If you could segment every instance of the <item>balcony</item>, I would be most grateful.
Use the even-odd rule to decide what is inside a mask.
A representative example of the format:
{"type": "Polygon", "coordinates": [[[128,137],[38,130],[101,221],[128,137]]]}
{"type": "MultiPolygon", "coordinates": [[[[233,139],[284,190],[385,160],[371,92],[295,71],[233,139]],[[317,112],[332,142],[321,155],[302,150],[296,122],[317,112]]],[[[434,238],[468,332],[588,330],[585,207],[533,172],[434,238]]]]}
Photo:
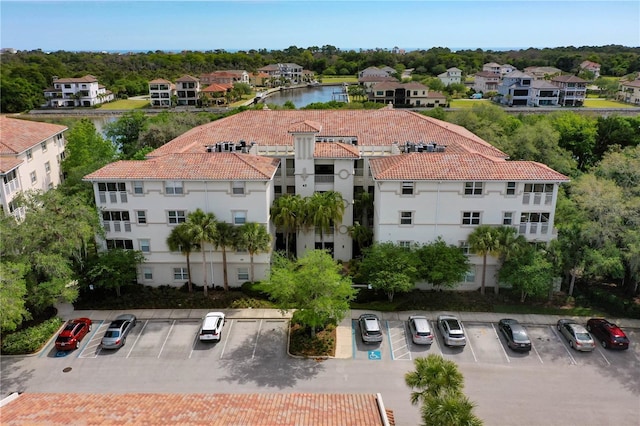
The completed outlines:
{"type": "Polygon", "coordinates": [[[315,182],[318,183],[334,183],[334,175],[315,175],[315,182]]]}

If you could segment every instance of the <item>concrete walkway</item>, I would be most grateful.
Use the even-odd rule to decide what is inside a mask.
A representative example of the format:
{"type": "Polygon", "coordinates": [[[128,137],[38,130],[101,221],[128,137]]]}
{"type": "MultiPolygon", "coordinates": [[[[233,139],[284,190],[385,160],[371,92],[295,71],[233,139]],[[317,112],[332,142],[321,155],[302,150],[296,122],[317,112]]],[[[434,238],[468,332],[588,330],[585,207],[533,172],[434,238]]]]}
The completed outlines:
{"type": "MultiPolygon", "coordinates": [[[[434,321],[439,314],[450,314],[455,315],[463,322],[497,323],[501,318],[513,318],[525,325],[555,325],[559,318],[571,318],[584,325],[590,317],[565,316],[533,314],[512,314],[477,312],[459,312],[445,311],[437,312],[429,311],[379,312],[359,310],[351,310],[338,326],[335,358],[353,358],[353,333],[352,320],[357,318],[364,313],[376,313],[381,320],[398,321],[406,321],[410,315],[424,315],[434,321]]],[[[213,309],[140,309],[138,310],[127,310],[126,313],[132,313],[142,320],[153,319],[200,319],[213,309]]],[[[125,311],[109,310],[75,310],[72,304],[58,304],[57,308],[59,317],[65,320],[81,317],[87,317],[93,320],[111,320],[125,311]]],[[[292,312],[284,314],[276,309],[221,309],[229,319],[291,319],[292,312]]],[[[640,329],[640,320],[621,318],[607,318],[623,328],[640,329]]]]}

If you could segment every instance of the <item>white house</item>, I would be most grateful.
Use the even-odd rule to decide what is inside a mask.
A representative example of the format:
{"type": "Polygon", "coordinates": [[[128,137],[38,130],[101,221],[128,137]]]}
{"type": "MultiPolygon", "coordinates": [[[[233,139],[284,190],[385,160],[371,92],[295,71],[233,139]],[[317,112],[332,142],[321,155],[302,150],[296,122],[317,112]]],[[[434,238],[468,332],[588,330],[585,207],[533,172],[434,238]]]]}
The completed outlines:
{"type": "Polygon", "coordinates": [[[65,140],[64,133],[66,126],[0,116],[0,174],[2,178],[2,189],[0,193],[0,207],[4,214],[11,214],[19,219],[24,217],[24,209],[16,206],[13,200],[20,191],[35,190],[46,191],[55,187],[63,180],[60,165],[65,153],[65,140]]]}
{"type": "Polygon", "coordinates": [[[90,107],[114,100],[114,96],[112,92],[107,90],[104,86],[99,84],[97,78],[91,75],[87,75],[79,78],[63,78],[53,77],[53,86],[44,90],[44,95],[47,101],[44,106],[49,107],[90,107]]]}
{"type": "MultiPolygon", "coordinates": [[[[387,107],[379,110],[255,110],[247,111],[194,128],[149,154],[147,160],[116,162],[85,177],[93,184],[97,204],[101,209],[106,232],[106,246],[142,249],[147,259],[140,271],[140,282],[154,285],[183,284],[186,280],[186,261],[184,255],[168,251],[166,240],[172,227],[185,220],[188,213],[198,208],[214,213],[219,220],[237,224],[247,221],[262,223],[274,233],[269,211],[272,201],[283,194],[311,195],[315,192],[333,190],[342,193],[345,207],[343,219],[327,236],[312,229],[298,231],[295,240],[296,254],[324,245],[336,258],[347,262],[354,255],[348,229],[354,222],[354,201],[358,192],[374,193],[374,214],[373,229],[376,240],[403,243],[427,243],[440,236],[449,243],[463,246],[469,234],[479,224],[514,226],[528,240],[546,242],[555,237],[553,225],[558,186],[568,178],[538,162],[508,161],[505,154],[462,127],[425,116],[415,112],[387,107]]],[[[230,285],[236,286],[247,280],[248,254],[235,252],[229,255],[230,285]]],[[[222,283],[221,252],[207,246],[205,250],[207,271],[217,285],[222,283]]],[[[467,277],[466,289],[480,287],[480,277],[474,271],[483,261],[470,253],[473,267],[467,277]]],[[[193,281],[199,285],[203,281],[201,252],[191,255],[193,281]]],[[[264,253],[256,258],[256,279],[262,278],[268,269],[270,256],[264,253]]],[[[487,285],[495,278],[490,274],[487,285]]]]}
{"type": "Polygon", "coordinates": [[[439,74],[438,77],[446,87],[452,84],[457,84],[461,83],[462,77],[462,70],[454,67],[453,68],[449,68],[446,72],[439,74]]]}

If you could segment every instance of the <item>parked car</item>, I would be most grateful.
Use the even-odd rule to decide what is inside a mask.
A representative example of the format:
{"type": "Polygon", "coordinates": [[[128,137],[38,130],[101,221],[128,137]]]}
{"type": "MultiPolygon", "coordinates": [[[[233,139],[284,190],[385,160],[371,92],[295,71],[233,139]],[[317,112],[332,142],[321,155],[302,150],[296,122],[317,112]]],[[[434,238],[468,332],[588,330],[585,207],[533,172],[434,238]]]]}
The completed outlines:
{"type": "Polygon", "coordinates": [[[203,319],[199,334],[199,340],[204,341],[220,341],[221,337],[222,329],[224,325],[225,321],[225,314],[221,312],[209,312],[203,319]]]}
{"type": "Polygon", "coordinates": [[[525,328],[515,319],[506,318],[499,320],[498,327],[507,342],[507,344],[513,351],[522,351],[526,352],[531,350],[532,345],[525,328]]]}
{"type": "Polygon", "coordinates": [[[92,322],[90,318],[79,318],[68,321],[63,330],[59,334],[56,339],[55,344],[56,349],[63,351],[73,349],[77,349],[79,343],[91,329],[92,322]]]}
{"type": "Polygon", "coordinates": [[[588,320],[587,325],[587,330],[601,343],[604,348],[619,349],[627,350],[628,349],[630,341],[621,328],[603,318],[593,318],[588,320]]]}
{"type": "Polygon", "coordinates": [[[449,315],[441,315],[437,317],[438,328],[443,337],[446,346],[466,346],[466,339],[462,325],[456,316],[449,315]]]}
{"type": "Polygon", "coordinates": [[[382,334],[380,322],[378,318],[375,314],[362,314],[359,318],[359,323],[361,336],[363,343],[378,343],[382,342],[382,334]]]}
{"type": "Polygon", "coordinates": [[[136,316],[132,314],[124,314],[117,317],[111,322],[101,341],[101,347],[104,349],[116,349],[125,345],[127,334],[135,327],[137,320],[136,316]]]}
{"type": "Polygon", "coordinates": [[[595,348],[595,342],[585,327],[570,319],[560,319],[557,323],[557,328],[567,340],[572,348],[578,351],[593,351],[595,348]]]}
{"type": "Polygon", "coordinates": [[[432,344],[433,340],[433,336],[429,322],[427,318],[424,316],[415,315],[417,316],[410,316],[408,319],[408,326],[411,333],[413,343],[418,344],[424,345],[428,345],[432,344]]]}

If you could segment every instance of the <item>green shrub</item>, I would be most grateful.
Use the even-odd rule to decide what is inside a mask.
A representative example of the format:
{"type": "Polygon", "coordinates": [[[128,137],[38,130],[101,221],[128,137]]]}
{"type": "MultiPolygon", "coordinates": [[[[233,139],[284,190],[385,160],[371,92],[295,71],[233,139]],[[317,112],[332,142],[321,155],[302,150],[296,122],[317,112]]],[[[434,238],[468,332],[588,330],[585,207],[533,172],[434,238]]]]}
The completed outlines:
{"type": "Polygon", "coordinates": [[[265,293],[259,290],[257,287],[261,282],[253,282],[247,281],[241,285],[241,290],[247,297],[268,300],[269,296],[265,293]]]}
{"type": "Polygon", "coordinates": [[[59,329],[63,322],[61,318],[55,317],[44,322],[32,327],[27,328],[15,333],[4,336],[2,343],[2,353],[7,355],[28,354],[33,353],[42,348],[55,332],[59,329]]]}

